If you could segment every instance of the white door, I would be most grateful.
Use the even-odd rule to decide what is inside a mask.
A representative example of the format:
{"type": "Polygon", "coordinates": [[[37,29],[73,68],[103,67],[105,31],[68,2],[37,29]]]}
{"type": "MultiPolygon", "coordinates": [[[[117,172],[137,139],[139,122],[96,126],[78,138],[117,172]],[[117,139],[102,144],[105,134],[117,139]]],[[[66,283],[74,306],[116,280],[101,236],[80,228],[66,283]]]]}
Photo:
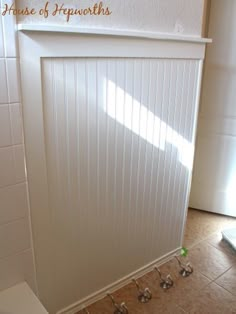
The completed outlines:
{"type": "Polygon", "coordinates": [[[232,0],[225,1],[212,1],[210,16],[209,35],[213,40],[213,44],[208,46],[207,50],[205,72],[203,83],[203,91],[199,119],[197,144],[190,202],[190,207],[196,208],[208,211],[236,217],[236,90],[236,1],[232,0]]]}

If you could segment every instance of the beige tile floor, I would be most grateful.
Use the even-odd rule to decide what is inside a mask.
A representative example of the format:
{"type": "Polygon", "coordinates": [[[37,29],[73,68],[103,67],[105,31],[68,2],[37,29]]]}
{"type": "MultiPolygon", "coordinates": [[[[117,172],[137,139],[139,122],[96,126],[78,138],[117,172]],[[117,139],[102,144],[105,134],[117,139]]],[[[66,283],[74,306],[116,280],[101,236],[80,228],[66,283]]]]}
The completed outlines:
{"type": "MultiPolygon", "coordinates": [[[[151,272],[144,276],[139,281],[142,286],[148,286],[152,292],[153,296],[152,300],[148,303],[144,304],[139,303],[136,297],[137,291],[133,283],[131,283],[113,294],[118,303],[124,300],[129,310],[129,314],[137,314],[141,313],[146,314],[165,313],[176,314],[180,313],[213,314],[227,314],[236,313],[236,252],[231,249],[228,244],[222,241],[220,231],[225,228],[236,227],[236,219],[191,209],[189,209],[185,233],[184,246],[189,248],[188,258],[191,262],[194,268],[193,274],[187,278],[180,277],[179,273],[179,269],[175,260],[172,260],[160,267],[162,274],[171,273],[175,285],[165,293],[159,285],[159,281],[156,273],[151,272]]],[[[115,312],[109,298],[105,298],[87,308],[90,314],[110,314],[115,312]]],[[[86,313],[82,311],[77,314],[86,313]]]]}

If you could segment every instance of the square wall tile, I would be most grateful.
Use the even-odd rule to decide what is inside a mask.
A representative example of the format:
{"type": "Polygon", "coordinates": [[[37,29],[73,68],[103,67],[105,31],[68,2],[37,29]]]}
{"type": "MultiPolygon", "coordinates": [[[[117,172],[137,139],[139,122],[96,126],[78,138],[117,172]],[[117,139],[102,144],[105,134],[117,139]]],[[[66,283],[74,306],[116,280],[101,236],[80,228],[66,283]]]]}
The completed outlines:
{"type": "Polygon", "coordinates": [[[4,44],[3,29],[2,20],[2,16],[0,16],[0,58],[3,58],[4,56],[4,44]]]}
{"type": "MultiPolygon", "coordinates": [[[[5,57],[15,58],[18,54],[17,47],[17,42],[16,23],[16,18],[15,16],[11,14],[11,15],[8,14],[4,16],[1,15],[2,23],[3,34],[5,51],[5,57]]],[[[2,4],[6,5],[4,4],[6,3],[10,4],[6,1],[6,2],[2,4]]],[[[3,10],[4,9],[1,9],[1,14],[3,10]]]]}
{"type": "Polygon", "coordinates": [[[30,241],[30,233],[28,217],[21,219],[8,224],[1,225],[0,228],[0,259],[3,258],[10,256],[25,250],[29,249],[31,244],[30,241]]]}
{"type": "Polygon", "coordinates": [[[0,80],[1,84],[0,89],[0,104],[4,104],[8,103],[8,91],[7,84],[6,67],[5,61],[4,59],[0,59],[0,80]]]}
{"type": "Polygon", "coordinates": [[[23,143],[23,136],[22,117],[22,110],[21,104],[10,104],[10,118],[11,122],[12,138],[12,144],[14,145],[23,143]]]}
{"type": "Polygon", "coordinates": [[[11,222],[12,220],[16,220],[25,217],[28,213],[27,187],[26,183],[21,183],[23,184],[19,184],[3,188],[0,188],[0,225],[3,224],[11,222]]]}
{"type": "Polygon", "coordinates": [[[11,133],[10,112],[8,104],[3,106],[0,106],[0,147],[9,146],[10,146],[12,142],[11,137],[11,133]]]}
{"type": "Polygon", "coordinates": [[[18,183],[26,180],[26,176],[25,161],[25,157],[24,146],[22,145],[18,145],[13,147],[14,151],[15,161],[15,182],[18,183]]]}
{"type": "Polygon", "coordinates": [[[12,103],[19,103],[20,101],[20,82],[19,69],[18,60],[14,58],[10,59],[6,59],[7,78],[9,95],[9,102],[12,103]]]}
{"type": "Polygon", "coordinates": [[[15,162],[14,158],[13,147],[6,147],[4,148],[0,148],[0,187],[9,186],[7,185],[15,184],[15,162]]]}
{"type": "Polygon", "coordinates": [[[22,254],[22,268],[24,275],[24,279],[28,284],[32,290],[33,290],[36,295],[38,294],[36,280],[34,263],[33,256],[33,250],[32,248],[24,254],[22,254]]]}
{"type": "Polygon", "coordinates": [[[18,145],[16,146],[12,146],[8,147],[0,148],[0,188],[4,187],[25,181],[26,177],[25,168],[24,148],[23,145],[18,145]]]}
{"type": "Polygon", "coordinates": [[[28,283],[32,290],[36,293],[36,285],[34,276],[33,257],[32,250],[30,249],[19,254],[10,256],[10,257],[4,259],[0,259],[0,290],[6,289],[20,282],[25,281],[28,283]]]}

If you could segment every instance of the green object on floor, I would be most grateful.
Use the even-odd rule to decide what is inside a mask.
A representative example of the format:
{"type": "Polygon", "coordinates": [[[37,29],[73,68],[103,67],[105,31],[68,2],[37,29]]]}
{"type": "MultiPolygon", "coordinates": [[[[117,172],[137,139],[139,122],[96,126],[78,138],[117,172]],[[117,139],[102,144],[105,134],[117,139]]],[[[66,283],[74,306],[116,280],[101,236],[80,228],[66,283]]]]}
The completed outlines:
{"type": "Polygon", "coordinates": [[[182,247],[181,252],[182,253],[180,253],[182,257],[186,257],[188,254],[188,249],[184,247],[182,247]]]}

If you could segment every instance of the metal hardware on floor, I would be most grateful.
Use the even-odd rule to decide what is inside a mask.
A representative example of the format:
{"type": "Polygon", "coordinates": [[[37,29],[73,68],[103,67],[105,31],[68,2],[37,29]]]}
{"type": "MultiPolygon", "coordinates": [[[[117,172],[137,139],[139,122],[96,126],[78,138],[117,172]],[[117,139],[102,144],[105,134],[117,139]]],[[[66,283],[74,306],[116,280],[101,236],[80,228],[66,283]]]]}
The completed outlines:
{"type": "Polygon", "coordinates": [[[128,314],[128,309],[123,301],[121,304],[117,304],[114,299],[114,297],[109,293],[107,293],[107,296],[110,298],[115,309],[114,314],[128,314]]]}
{"type": "Polygon", "coordinates": [[[137,288],[138,292],[138,299],[141,303],[145,303],[149,302],[152,298],[152,294],[150,290],[148,289],[150,288],[141,289],[139,283],[138,284],[137,280],[133,279],[132,280],[135,284],[137,288]]]}
{"type": "Polygon", "coordinates": [[[172,279],[170,274],[167,275],[165,280],[164,278],[163,278],[161,273],[159,269],[156,267],[154,267],[154,270],[159,274],[160,280],[160,287],[164,289],[162,290],[167,290],[171,288],[172,287],[174,283],[172,279]]]}
{"type": "Polygon", "coordinates": [[[184,264],[181,262],[177,256],[175,256],[176,260],[177,260],[179,265],[181,269],[179,273],[180,273],[182,277],[186,277],[190,276],[193,272],[193,268],[190,263],[184,264]]]}

